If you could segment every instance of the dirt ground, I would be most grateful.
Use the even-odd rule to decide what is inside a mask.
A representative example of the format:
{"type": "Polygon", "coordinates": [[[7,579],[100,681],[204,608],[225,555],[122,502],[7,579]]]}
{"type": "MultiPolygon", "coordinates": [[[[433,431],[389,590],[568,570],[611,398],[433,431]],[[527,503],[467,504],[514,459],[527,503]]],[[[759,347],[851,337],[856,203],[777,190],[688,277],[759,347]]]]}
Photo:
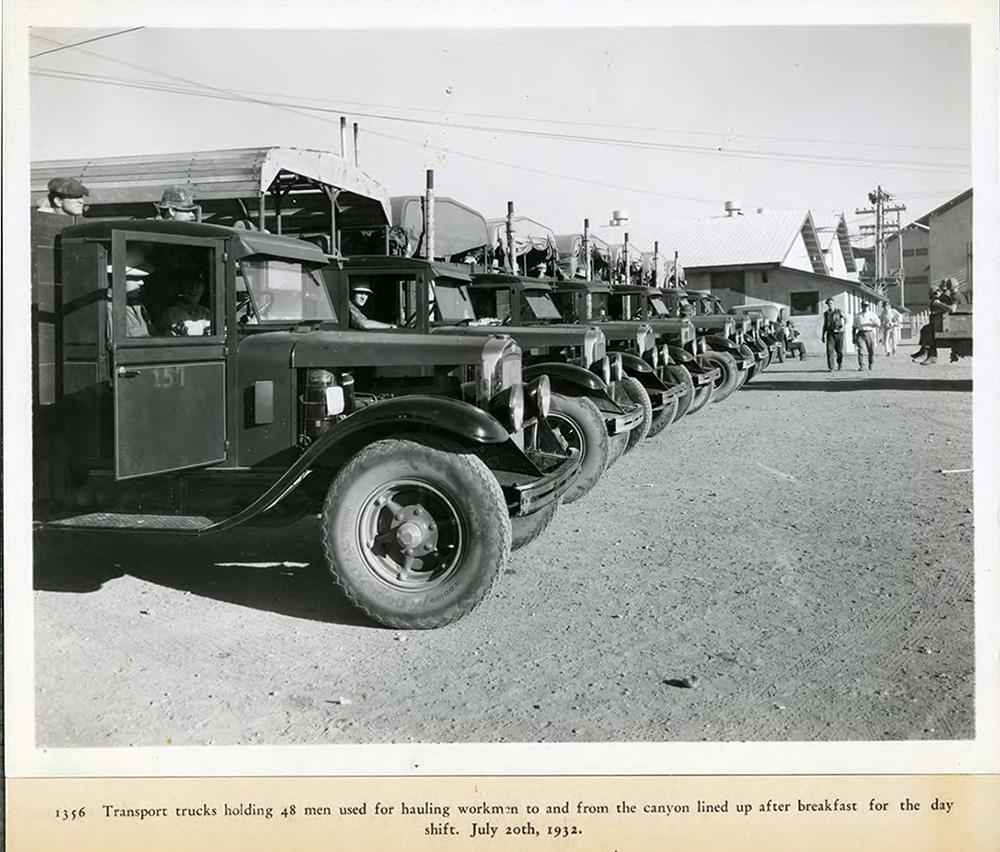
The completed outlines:
{"type": "Polygon", "coordinates": [[[515,556],[496,593],[464,621],[436,631],[403,632],[377,628],[359,619],[328,589],[314,521],[282,530],[240,530],[207,541],[70,533],[36,532],[35,602],[37,737],[39,747],[462,741],[483,742],[953,739],[974,736],[972,474],[939,472],[972,467],[971,363],[919,368],[902,352],[861,374],[849,358],[842,373],[828,374],[820,357],[777,365],[729,399],[679,423],[619,462],[585,500],[562,508],[544,538],[515,556]]]}

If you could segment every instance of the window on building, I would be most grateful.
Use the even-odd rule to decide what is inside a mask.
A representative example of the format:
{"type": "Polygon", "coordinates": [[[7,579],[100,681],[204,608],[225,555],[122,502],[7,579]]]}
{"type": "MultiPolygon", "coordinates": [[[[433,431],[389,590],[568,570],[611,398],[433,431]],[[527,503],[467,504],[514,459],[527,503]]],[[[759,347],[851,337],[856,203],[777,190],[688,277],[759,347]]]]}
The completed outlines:
{"type": "Polygon", "coordinates": [[[819,291],[790,292],[790,312],[791,316],[816,315],[819,313],[819,291]]]}
{"type": "Polygon", "coordinates": [[[745,275],[743,270],[736,271],[712,272],[710,278],[710,287],[713,292],[722,291],[727,291],[734,295],[745,295],[745,275]]]}

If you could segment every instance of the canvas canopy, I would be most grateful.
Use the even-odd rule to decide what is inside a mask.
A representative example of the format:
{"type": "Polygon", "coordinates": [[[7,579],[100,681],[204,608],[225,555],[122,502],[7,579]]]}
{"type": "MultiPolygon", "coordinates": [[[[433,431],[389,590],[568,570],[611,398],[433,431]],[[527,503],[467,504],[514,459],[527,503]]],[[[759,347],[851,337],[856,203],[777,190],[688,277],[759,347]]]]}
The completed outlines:
{"type": "Polygon", "coordinates": [[[388,192],[376,180],[334,152],[283,147],[268,147],[70,160],[38,161],[31,166],[31,200],[34,205],[46,198],[48,181],[55,176],[76,177],[89,188],[87,216],[140,217],[155,215],[155,206],[166,186],[178,185],[190,187],[206,221],[227,226],[243,218],[257,223],[262,193],[266,204],[266,215],[276,215],[279,209],[288,226],[282,230],[289,233],[313,229],[329,230],[331,195],[336,199],[338,219],[356,224],[389,224],[391,216],[388,192]]]}
{"type": "MultiPolygon", "coordinates": [[[[578,234],[556,235],[556,245],[559,256],[559,267],[568,278],[582,277],[585,267],[585,259],[583,255],[583,234],[578,234]]],[[[609,265],[611,256],[610,247],[604,240],[591,234],[589,238],[595,279],[600,277],[599,270],[609,265]]]]}
{"type": "MultiPolygon", "coordinates": [[[[479,212],[448,197],[436,197],[434,210],[435,228],[435,257],[462,261],[467,254],[479,254],[489,243],[489,230],[486,220],[479,212]]],[[[396,196],[391,199],[392,224],[402,230],[408,242],[408,254],[424,255],[424,199],[420,196],[396,196]]]]}
{"type": "MultiPolygon", "coordinates": [[[[515,256],[521,257],[533,251],[546,252],[551,248],[555,252],[555,235],[552,229],[528,217],[522,216],[513,216],[515,256]]],[[[506,218],[497,218],[488,220],[490,231],[490,246],[500,245],[506,252],[506,218]]]]}

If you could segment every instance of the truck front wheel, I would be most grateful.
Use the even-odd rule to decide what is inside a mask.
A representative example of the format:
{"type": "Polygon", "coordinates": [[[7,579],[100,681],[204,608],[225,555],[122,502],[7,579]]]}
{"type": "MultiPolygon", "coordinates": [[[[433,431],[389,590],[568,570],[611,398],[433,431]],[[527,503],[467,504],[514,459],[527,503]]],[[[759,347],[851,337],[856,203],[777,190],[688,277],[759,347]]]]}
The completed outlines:
{"type": "Polygon", "coordinates": [[[528,545],[540,536],[552,521],[558,508],[558,500],[542,509],[529,515],[511,517],[512,535],[512,550],[518,550],[528,545]]]}
{"type": "Polygon", "coordinates": [[[631,400],[642,407],[644,420],[629,433],[628,441],[625,452],[630,452],[644,439],[649,435],[653,417],[652,404],[648,393],[640,381],[633,376],[625,376],[622,380],[622,387],[631,400]]]}
{"type": "Polygon", "coordinates": [[[704,354],[704,358],[714,367],[720,367],[721,373],[715,384],[715,390],[712,398],[712,402],[720,402],[729,396],[736,388],[740,378],[738,366],[734,357],[727,352],[709,351],[704,354]]]}
{"type": "Polygon", "coordinates": [[[322,513],[324,547],[327,566],[336,585],[348,600],[375,622],[394,628],[419,629],[439,627],[458,620],[478,605],[495,584],[508,560],[511,544],[511,525],[502,489],[487,466],[473,455],[403,439],[379,440],[354,455],[334,478],[328,490],[322,513]]]}
{"type": "Polygon", "coordinates": [[[609,438],[600,409],[587,397],[570,397],[552,393],[548,423],[567,446],[579,450],[581,458],[580,471],[573,483],[562,497],[563,503],[572,503],[590,491],[607,468],[609,456],[609,438]]]}

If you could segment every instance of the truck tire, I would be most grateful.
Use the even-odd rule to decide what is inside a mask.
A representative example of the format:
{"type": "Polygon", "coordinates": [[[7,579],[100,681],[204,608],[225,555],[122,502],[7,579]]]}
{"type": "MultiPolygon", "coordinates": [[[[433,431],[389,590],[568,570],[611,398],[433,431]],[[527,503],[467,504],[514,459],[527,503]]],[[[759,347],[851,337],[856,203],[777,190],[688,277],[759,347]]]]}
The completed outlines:
{"type": "Polygon", "coordinates": [[[553,393],[548,420],[550,426],[568,446],[580,450],[581,458],[580,471],[573,483],[562,497],[563,503],[572,503],[590,491],[607,468],[609,456],[609,438],[600,409],[587,397],[571,397],[553,393]]]}
{"type": "Polygon", "coordinates": [[[628,443],[629,433],[620,433],[609,437],[609,449],[608,470],[624,455],[628,443]]]}
{"type": "Polygon", "coordinates": [[[509,559],[512,528],[503,492],[489,468],[476,456],[405,439],[379,440],[354,455],[331,481],[322,512],[324,553],[333,582],[351,603],[378,624],[401,629],[423,629],[439,627],[458,620],[474,609],[493,588],[509,559]]]}
{"type": "Polygon", "coordinates": [[[696,413],[706,406],[714,397],[715,388],[714,384],[707,384],[696,390],[693,402],[687,413],[689,416],[696,413]]]}
{"type": "Polygon", "coordinates": [[[625,450],[626,453],[632,451],[649,433],[653,418],[652,405],[648,393],[639,380],[632,376],[625,376],[622,380],[622,387],[631,400],[641,406],[643,410],[643,419],[639,426],[635,427],[629,434],[625,450]]]}
{"type": "Polygon", "coordinates": [[[715,390],[712,396],[712,401],[717,403],[725,399],[736,389],[739,378],[739,371],[735,358],[727,352],[709,351],[703,355],[714,367],[720,368],[721,374],[715,385],[715,390]]]}
{"type": "Polygon", "coordinates": [[[741,344],[739,348],[742,356],[752,361],[752,366],[747,370],[740,370],[741,374],[744,374],[741,381],[738,384],[737,389],[740,389],[745,383],[758,374],[758,364],[754,350],[746,344],[741,344]]]}
{"type": "Polygon", "coordinates": [[[518,550],[528,545],[540,536],[553,520],[559,505],[557,501],[530,515],[511,517],[512,536],[511,547],[512,551],[518,550]]]}
{"type": "Polygon", "coordinates": [[[684,395],[678,402],[677,412],[673,422],[675,422],[686,415],[694,400],[694,383],[690,373],[683,365],[671,364],[667,366],[667,373],[677,383],[684,385],[685,389],[684,395]]]}

